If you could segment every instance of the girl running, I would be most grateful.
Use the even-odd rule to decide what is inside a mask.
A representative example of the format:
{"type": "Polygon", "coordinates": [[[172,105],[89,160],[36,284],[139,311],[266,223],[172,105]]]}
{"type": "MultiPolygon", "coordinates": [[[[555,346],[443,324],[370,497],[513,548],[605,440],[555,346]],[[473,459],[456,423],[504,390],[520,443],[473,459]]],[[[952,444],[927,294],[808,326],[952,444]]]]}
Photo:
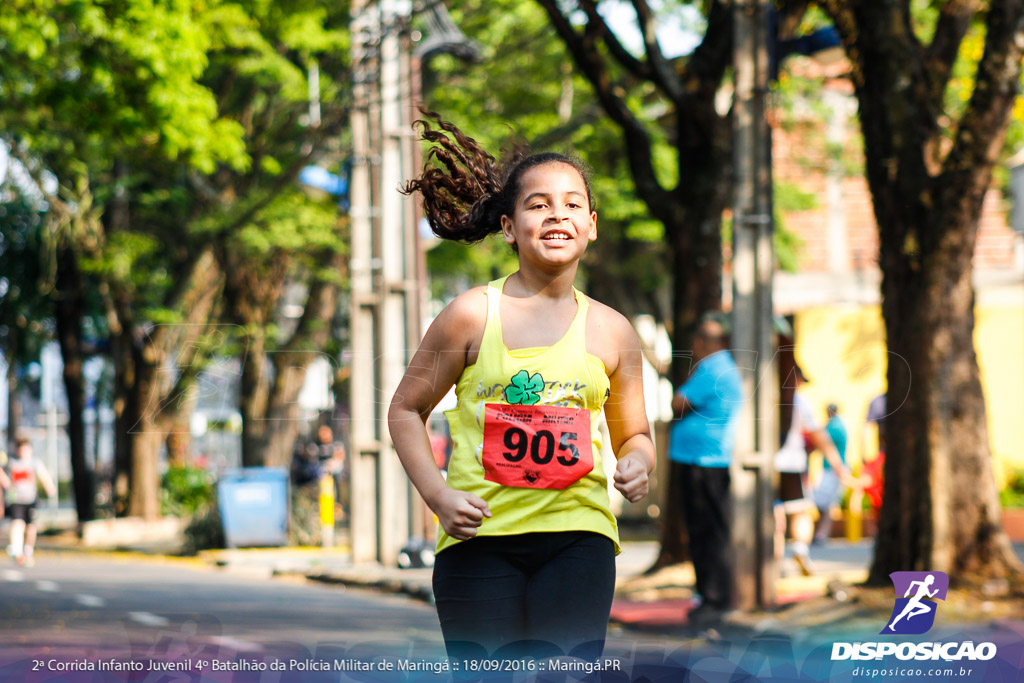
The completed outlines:
{"type": "Polygon", "coordinates": [[[446,307],[429,328],[393,398],[388,419],[393,442],[410,479],[441,523],[432,585],[448,654],[457,659],[487,656],[569,654],[593,659],[603,651],[615,579],[614,557],[619,550],[616,520],[610,511],[598,423],[603,408],[616,463],[613,484],[632,503],[644,498],[655,457],[642,391],[640,343],[625,317],[582,294],[572,286],[587,244],[597,238],[595,206],[586,174],[578,160],[559,154],[512,155],[502,165],[456,127],[427,112],[421,137],[434,144],[422,175],[404,189],[422,194],[424,211],[436,236],[473,243],[497,232],[518,253],[518,271],[462,294],[446,307]],[[459,405],[447,412],[454,444],[446,481],[433,460],[425,424],[432,410],[454,384],[459,405]]]}

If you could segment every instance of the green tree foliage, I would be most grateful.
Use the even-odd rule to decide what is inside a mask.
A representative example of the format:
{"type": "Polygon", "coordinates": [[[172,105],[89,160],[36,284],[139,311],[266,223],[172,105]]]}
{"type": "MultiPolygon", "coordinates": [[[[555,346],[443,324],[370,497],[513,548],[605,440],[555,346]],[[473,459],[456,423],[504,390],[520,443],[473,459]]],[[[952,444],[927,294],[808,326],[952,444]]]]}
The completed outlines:
{"type": "Polygon", "coordinates": [[[0,347],[9,361],[12,357],[17,362],[37,360],[41,345],[53,337],[52,308],[47,289],[52,283],[52,255],[46,251],[43,213],[33,202],[8,190],[0,190],[10,200],[0,203],[0,347]]]}
{"type": "MultiPolygon", "coordinates": [[[[226,276],[225,318],[241,331],[243,442],[243,462],[248,465],[287,465],[299,423],[295,399],[306,367],[326,346],[340,288],[345,281],[343,268],[347,251],[347,221],[339,221],[337,205],[328,198],[301,191],[295,179],[300,167],[316,162],[338,172],[339,138],[347,121],[348,45],[348,3],[329,8],[309,2],[269,3],[250,9],[253,19],[249,35],[231,37],[235,47],[258,46],[250,59],[238,60],[229,52],[212,63],[210,80],[228,112],[244,125],[248,149],[259,167],[258,175],[214,174],[221,196],[243,196],[262,205],[232,227],[219,216],[218,255],[226,276]],[[286,302],[303,310],[298,321],[280,317],[285,291],[298,286],[307,292],[303,300],[286,302]],[[311,87],[317,94],[315,108],[310,102],[311,77],[319,73],[311,87]]],[[[248,210],[244,201],[235,206],[226,203],[226,213],[248,210]]]]}
{"type": "MultiPolygon", "coordinates": [[[[18,425],[20,412],[17,394],[16,367],[21,364],[37,360],[42,346],[53,337],[53,309],[46,292],[47,282],[52,282],[52,266],[45,247],[43,216],[36,204],[4,187],[0,189],[6,201],[0,202],[0,347],[7,370],[5,379],[8,387],[8,424],[18,425]]],[[[7,429],[7,444],[0,444],[0,449],[13,451],[16,429],[7,429]]]]}
{"type": "MultiPolygon", "coordinates": [[[[229,266],[236,262],[261,272],[261,254],[303,253],[322,263],[319,253],[337,251],[338,236],[329,236],[328,207],[295,191],[297,171],[326,154],[344,119],[347,4],[324,6],[303,0],[255,3],[130,0],[122,3],[16,0],[0,9],[0,80],[6,104],[0,114],[0,136],[38,179],[50,172],[59,180],[59,190],[48,197],[50,238],[81,266],[81,279],[67,290],[99,290],[115,357],[115,405],[120,407],[117,449],[120,473],[132,472],[131,509],[135,514],[156,515],[156,461],[162,435],[171,429],[205,356],[223,339],[210,331],[224,310],[222,294],[229,266]],[[319,65],[320,121],[311,120],[306,72],[319,65]]],[[[120,478],[118,495],[128,495],[127,477],[120,478]]],[[[321,274],[322,268],[305,267],[287,271],[321,274]]]]}

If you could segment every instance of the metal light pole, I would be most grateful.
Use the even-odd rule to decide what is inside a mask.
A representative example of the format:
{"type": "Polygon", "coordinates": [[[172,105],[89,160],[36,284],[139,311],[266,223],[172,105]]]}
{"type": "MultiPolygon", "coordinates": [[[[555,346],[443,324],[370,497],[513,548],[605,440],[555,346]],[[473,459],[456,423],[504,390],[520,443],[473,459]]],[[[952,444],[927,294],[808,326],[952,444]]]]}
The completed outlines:
{"type": "Polygon", "coordinates": [[[765,116],[765,101],[769,86],[768,23],[768,0],[739,0],[734,3],[734,57],[735,73],[733,146],[736,183],[733,210],[733,280],[732,347],[743,379],[745,402],[739,426],[732,472],[733,520],[732,530],[736,575],[736,603],[742,609],[774,605],[776,568],[774,554],[773,481],[772,456],[777,448],[778,394],[772,332],[772,277],[774,266],[770,127],[765,116]]]}
{"type": "Polygon", "coordinates": [[[398,1],[370,2],[356,0],[352,8],[353,106],[352,116],[353,156],[350,191],[352,230],[351,259],[352,315],[352,504],[351,537],[353,560],[393,565],[411,532],[422,527],[416,516],[423,514],[392,446],[385,421],[391,397],[404,372],[421,332],[417,270],[418,248],[412,199],[399,194],[399,185],[414,174],[414,158],[410,122],[414,79],[410,59],[410,29],[411,3],[398,1]]]}

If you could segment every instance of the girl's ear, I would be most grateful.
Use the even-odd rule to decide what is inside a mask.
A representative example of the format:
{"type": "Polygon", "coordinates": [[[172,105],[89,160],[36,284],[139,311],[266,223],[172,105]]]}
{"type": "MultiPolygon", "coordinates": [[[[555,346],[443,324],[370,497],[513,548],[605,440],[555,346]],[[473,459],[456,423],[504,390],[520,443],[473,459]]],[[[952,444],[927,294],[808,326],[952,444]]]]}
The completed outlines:
{"type": "Polygon", "coordinates": [[[513,245],[515,244],[515,238],[512,231],[513,224],[511,219],[507,216],[503,215],[501,218],[501,226],[504,239],[508,244],[513,245]]]}
{"type": "Polygon", "coordinates": [[[590,219],[590,228],[588,236],[588,241],[595,241],[597,238],[597,212],[591,212],[590,219]]]}

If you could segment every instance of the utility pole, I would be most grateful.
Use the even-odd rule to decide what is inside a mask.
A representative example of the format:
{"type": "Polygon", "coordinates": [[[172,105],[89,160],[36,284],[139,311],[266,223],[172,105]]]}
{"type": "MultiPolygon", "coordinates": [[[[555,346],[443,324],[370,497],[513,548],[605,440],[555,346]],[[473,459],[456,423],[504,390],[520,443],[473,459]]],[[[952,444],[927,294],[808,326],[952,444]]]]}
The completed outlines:
{"type": "Polygon", "coordinates": [[[353,2],[352,13],[353,107],[352,115],[353,157],[350,190],[352,242],[351,246],[352,328],[352,503],[351,538],[353,561],[394,565],[411,532],[422,527],[422,509],[400,465],[385,423],[391,398],[407,366],[420,335],[420,289],[417,277],[418,246],[412,199],[398,193],[399,185],[414,174],[413,138],[410,124],[414,78],[410,58],[410,33],[411,1],[353,2]]]}
{"type": "Polygon", "coordinates": [[[745,401],[738,428],[732,474],[733,520],[732,529],[735,566],[737,608],[748,609],[775,604],[774,518],[772,512],[774,496],[772,457],[778,446],[778,385],[774,363],[772,277],[774,268],[771,151],[771,132],[765,114],[765,103],[770,81],[768,47],[768,0],[738,0],[733,4],[735,85],[734,96],[734,162],[736,182],[733,210],[733,282],[732,347],[742,377],[745,401]]]}

